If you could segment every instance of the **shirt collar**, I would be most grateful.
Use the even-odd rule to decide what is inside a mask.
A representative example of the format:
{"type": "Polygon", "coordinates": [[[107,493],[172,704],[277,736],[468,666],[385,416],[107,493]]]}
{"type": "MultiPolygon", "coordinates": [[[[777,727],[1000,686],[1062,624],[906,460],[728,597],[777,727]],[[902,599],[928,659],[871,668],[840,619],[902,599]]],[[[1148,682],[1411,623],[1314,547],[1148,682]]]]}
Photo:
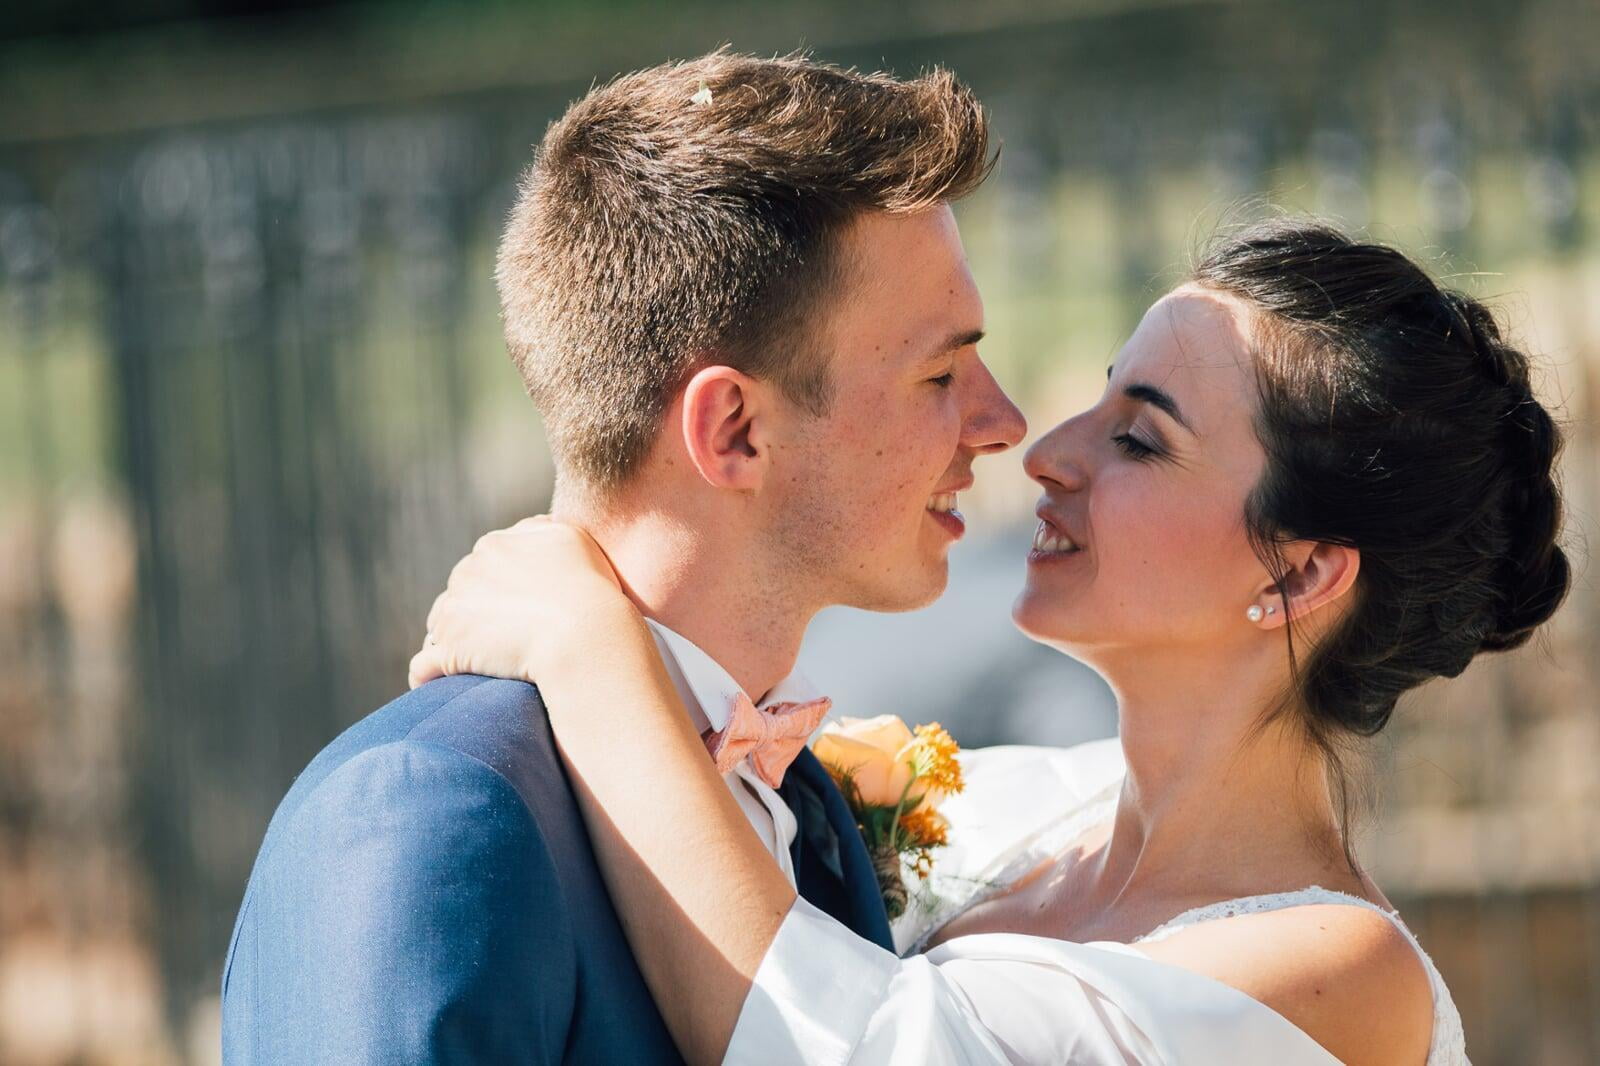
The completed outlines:
{"type": "MultiPolygon", "coordinates": [[[[727,671],[708,654],[687,638],[653,619],[645,618],[660,651],[669,676],[676,686],[697,729],[719,731],[726,727],[733,702],[743,690],[727,671]]],[[[761,707],[780,702],[802,702],[816,698],[816,690],[797,668],[776,684],[756,706],[761,707]]]]}

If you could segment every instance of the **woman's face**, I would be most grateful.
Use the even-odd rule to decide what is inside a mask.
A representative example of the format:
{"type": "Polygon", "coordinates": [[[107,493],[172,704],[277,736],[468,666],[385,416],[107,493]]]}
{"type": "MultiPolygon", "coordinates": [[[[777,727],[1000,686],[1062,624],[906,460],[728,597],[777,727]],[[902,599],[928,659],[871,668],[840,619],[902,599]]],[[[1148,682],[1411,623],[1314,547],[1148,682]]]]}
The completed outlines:
{"type": "Polygon", "coordinates": [[[1037,510],[1040,521],[1023,588],[1012,616],[1023,633],[1095,665],[1112,660],[1120,650],[1216,649],[1233,639],[1246,639],[1250,628],[1244,613],[1270,578],[1246,539],[1244,505],[1265,467],[1265,454],[1252,429],[1257,404],[1244,305],[1227,296],[1186,284],[1152,306],[1109,370],[1107,389],[1098,404],[1053,428],[1026,452],[1024,469],[1045,489],[1037,510]]]}

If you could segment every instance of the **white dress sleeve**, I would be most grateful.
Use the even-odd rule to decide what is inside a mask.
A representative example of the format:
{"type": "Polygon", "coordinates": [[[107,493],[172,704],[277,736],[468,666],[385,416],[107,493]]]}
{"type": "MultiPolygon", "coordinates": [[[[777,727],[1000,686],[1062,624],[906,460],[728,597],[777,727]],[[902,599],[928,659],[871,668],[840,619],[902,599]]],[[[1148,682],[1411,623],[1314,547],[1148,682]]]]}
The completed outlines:
{"type": "Polygon", "coordinates": [[[1273,1010],[1231,987],[1183,969],[1156,962],[1120,943],[1079,944],[1011,933],[956,938],[924,956],[902,959],[860,938],[804,900],[797,900],[764,958],[738,1021],[724,1062],[736,1064],[803,1064],[807,1066],[1016,1063],[1108,1066],[1112,1064],[1239,1064],[1331,1066],[1338,1060],[1273,1010]]]}

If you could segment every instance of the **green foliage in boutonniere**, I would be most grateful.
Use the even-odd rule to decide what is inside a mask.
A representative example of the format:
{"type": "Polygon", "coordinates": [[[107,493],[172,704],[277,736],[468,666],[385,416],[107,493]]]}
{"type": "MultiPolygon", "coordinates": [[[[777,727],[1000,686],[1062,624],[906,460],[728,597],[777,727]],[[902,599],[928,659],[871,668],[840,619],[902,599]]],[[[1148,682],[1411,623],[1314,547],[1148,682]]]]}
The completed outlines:
{"type": "Polygon", "coordinates": [[[843,718],[823,729],[812,748],[839,786],[855,817],[872,860],[889,917],[894,920],[905,912],[908,896],[901,868],[906,864],[923,880],[931,873],[934,849],[947,844],[949,823],[936,809],[948,795],[961,792],[963,785],[956,741],[937,722],[917,727],[914,734],[898,716],[884,715],[869,719],[843,718]]]}

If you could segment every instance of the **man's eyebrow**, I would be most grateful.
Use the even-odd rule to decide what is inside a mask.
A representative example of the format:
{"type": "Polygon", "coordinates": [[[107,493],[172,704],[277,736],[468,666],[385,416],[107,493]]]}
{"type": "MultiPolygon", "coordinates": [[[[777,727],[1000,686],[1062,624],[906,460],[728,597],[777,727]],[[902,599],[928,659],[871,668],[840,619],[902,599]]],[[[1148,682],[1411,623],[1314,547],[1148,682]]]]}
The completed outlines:
{"type": "MultiPolygon", "coordinates": [[[[1176,400],[1168,393],[1152,385],[1141,383],[1133,383],[1123,388],[1123,394],[1130,399],[1151,404],[1164,412],[1182,427],[1192,434],[1198,435],[1182,414],[1176,400]]],[[[1107,379],[1111,378],[1115,364],[1107,366],[1107,379]]]]}
{"type": "Polygon", "coordinates": [[[986,335],[983,329],[972,329],[958,331],[950,335],[944,342],[928,353],[925,360],[931,362],[952,352],[968,346],[978,344],[986,335]]]}

